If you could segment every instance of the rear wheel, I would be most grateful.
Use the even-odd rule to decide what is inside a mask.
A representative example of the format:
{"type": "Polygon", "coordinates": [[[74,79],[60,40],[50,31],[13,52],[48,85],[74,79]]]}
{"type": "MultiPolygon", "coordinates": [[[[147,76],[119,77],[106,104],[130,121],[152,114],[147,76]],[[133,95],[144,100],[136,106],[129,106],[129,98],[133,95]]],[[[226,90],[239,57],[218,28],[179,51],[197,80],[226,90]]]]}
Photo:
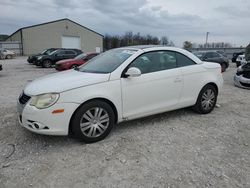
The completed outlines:
{"type": "Polygon", "coordinates": [[[99,141],[103,139],[109,134],[113,127],[115,122],[115,116],[113,110],[110,105],[105,102],[97,100],[98,101],[92,101],[85,104],[78,109],[72,118],[71,125],[73,136],[82,140],[87,143],[90,143],[99,141]]]}
{"type": "Polygon", "coordinates": [[[197,100],[196,103],[193,108],[195,111],[201,114],[205,114],[209,113],[213,110],[215,106],[217,101],[217,97],[218,93],[215,87],[214,86],[209,84],[209,85],[204,86],[200,92],[197,100]]]}
{"type": "Polygon", "coordinates": [[[45,68],[49,68],[53,65],[52,64],[51,60],[47,59],[48,60],[44,60],[42,63],[42,67],[45,68]]]}

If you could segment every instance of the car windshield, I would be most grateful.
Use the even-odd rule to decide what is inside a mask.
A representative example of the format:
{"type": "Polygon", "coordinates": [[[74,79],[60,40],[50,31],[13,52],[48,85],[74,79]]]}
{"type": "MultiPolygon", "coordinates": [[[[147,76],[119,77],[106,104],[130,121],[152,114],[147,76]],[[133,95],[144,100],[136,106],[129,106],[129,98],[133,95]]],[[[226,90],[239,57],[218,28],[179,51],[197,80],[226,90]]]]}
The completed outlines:
{"type": "Polygon", "coordinates": [[[83,72],[96,73],[110,73],[114,71],[117,68],[132,55],[138,50],[132,49],[123,49],[119,48],[121,49],[116,49],[110,50],[97,56],[89,61],[87,64],[82,65],[79,69],[79,71],[83,72]]]}
{"type": "Polygon", "coordinates": [[[74,59],[75,59],[79,60],[84,58],[88,55],[87,54],[83,54],[85,53],[81,54],[75,57],[74,59]]]}

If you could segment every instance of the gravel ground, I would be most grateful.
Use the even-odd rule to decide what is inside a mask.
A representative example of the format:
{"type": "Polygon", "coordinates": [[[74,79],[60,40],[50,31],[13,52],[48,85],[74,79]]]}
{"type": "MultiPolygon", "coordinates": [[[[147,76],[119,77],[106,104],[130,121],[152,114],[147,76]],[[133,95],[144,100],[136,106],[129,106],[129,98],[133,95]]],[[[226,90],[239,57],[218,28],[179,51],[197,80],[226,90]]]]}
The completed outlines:
{"type": "Polygon", "coordinates": [[[120,124],[112,132],[105,140],[92,144],[85,144],[73,139],[65,137],[57,137],[36,135],[19,126],[17,119],[16,106],[16,100],[26,84],[37,77],[55,72],[53,69],[36,68],[32,65],[27,64],[25,57],[19,57],[13,60],[0,60],[4,70],[0,72],[0,187],[42,187],[70,187],[74,188],[81,187],[197,187],[250,187],[250,103],[249,90],[233,87],[233,75],[236,70],[232,64],[224,75],[224,87],[219,97],[218,102],[221,106],[208,115],[197,115],[189,109],[184,109],[166,113],[120,124]]]}

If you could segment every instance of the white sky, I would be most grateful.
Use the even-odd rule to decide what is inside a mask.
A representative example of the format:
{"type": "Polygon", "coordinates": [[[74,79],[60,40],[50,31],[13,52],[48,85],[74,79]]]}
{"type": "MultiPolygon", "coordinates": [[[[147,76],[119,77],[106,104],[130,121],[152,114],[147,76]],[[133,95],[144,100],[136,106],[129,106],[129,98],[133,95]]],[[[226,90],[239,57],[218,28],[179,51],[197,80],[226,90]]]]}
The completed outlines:
{"type": "Polygon", "coordinates": [[[244,46],[250,42],[250,0],[187,0],[134,0],[132,1],[124,0],[48,0],[0,0],[0,34],[10,34],[21,27],[37,24],[67,17],[102,34],[122,34],[127,31],[139,32],[142,34],[151,34],[159,37],[164,36],[168,36],[178,46],[182,46],[182,43],[186,40],[198,43],[204,43],[206,31],[210,32],[209,38],[209,42],[229,42],[237,46],[244,46]]]}

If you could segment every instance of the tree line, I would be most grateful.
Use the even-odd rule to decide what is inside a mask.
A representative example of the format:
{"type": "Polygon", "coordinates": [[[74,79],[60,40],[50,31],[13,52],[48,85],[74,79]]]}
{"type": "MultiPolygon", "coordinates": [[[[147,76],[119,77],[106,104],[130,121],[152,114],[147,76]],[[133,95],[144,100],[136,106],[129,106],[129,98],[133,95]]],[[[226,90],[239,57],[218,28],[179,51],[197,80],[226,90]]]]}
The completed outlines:
{"type": "Polygon", "coordinates": [[[234,46],[230,43],[226,42],[213,42],[205,44],[201,44],[193,43],[190,41],[185,41],[183,44],[183,48],[185,49],[200,48],[229,48],[234,46]]]}
{"type": "Polygon", "coordinates": [[[174,45],[173,41],[169,40],[170,39],[166,36],[164,36],[159,39],[158,37],[150,35],[151,34],[143,35],[142,35],[139,33],[134,34],[132,31],[127,31],[129,32],[125,32],[125,34],[121,35],[112,35],[106,34],[104,37],[104,49],[107,50],[114,48],[126,46],[141,45],[159,45],[174,46],[174,45]]]}

